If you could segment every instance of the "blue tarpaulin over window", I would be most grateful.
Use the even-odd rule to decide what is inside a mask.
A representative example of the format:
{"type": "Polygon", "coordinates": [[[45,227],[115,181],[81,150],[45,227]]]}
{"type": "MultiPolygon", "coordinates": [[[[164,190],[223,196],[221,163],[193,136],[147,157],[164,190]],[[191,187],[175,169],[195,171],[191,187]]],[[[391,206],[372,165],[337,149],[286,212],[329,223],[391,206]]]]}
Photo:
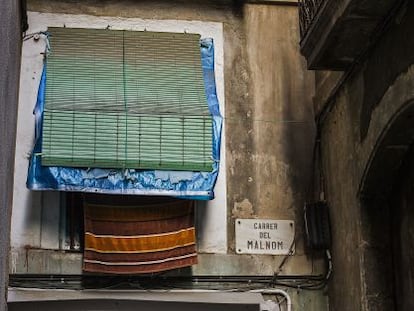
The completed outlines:
{"type": "Polygon", "coordinates": [[[213,188],[216,182],[219,170],[220,149],[222,122],[216,90],[214,70],[214,45],[212,39],[201,39],[201,52],[204,82],[208,105],[213,121],[213,143],[212,154],[214,162],[212,172],[172,171],[121,169],[79,168],[47,166],[41,166],[42,138],[42,127],[46,82],[46,68],[44,68],[39,88],[37,102],[34,110],[35,118],[35,145],[30,161],[27,182],[27,187],[32,190],[48,190],[71,191],[118,194],[153,195],[163,195],[200,200],[210,200],[214,198],[213,188]]]}

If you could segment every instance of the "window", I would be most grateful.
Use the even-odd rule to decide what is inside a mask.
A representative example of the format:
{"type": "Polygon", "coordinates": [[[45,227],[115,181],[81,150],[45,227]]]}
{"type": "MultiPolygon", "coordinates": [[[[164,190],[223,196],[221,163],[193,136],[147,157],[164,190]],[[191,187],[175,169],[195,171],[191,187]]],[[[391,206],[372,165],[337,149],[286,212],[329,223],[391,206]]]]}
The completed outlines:
{"type": "MultiPolygon", "coordinates": [[[[226,129],[218,111],[224,112],[225,106],[224,77],[224,50],[223,25],[218,22],[172,20],[164,20],[132,18],[28,12],[31,23],[28,33],[53,31],[51,27],[62,28],[85,28],[104,29],[109,25],[114,29],[127,29],[135,32],[140,31],[190,33],[201,35],[201,54],[206,93],[210,110],[213,114],[213,155],[215,170],[211,173],[200,172],[191,175],[184,171],[178,172],[173,176],[165,171],[159,173],[152,170],[96,169],[96,170],[69,167],[41,166],[42,155],[41,138],[43,123],[44,100],[46,71],[43,53],[47,45],[47,37],[40,34],[40,40],[24,40],[23,47],[17,145],[15,170],[16,174],[14,199],[13,216],[12,247],[25,253],[24,244],[49,249],[82,249],[82,223],[83,215],[79,208],[79,201],[69,199],[72,190],[77,198],[83,196],[77,192],[90,192],[149,196],[154,195],[183,196],[196,199],[202,198],[215,200],[196,203],[200,206],[196,220],[199,234],[198,247],[200,252],[225,254],[227,250],[226,215],[227,211],[226,204],[225,135],[219,134],[226,129]],[[22,180],[27,175],[27,189],[22,180]],[[27,153],[31,153],[30,162],[27,161],[27,153]],[[31,224],[27,226],[27,219],[33,219],[31,224]],[[37,220],[40,214],[42,218],[36,226],[37,220]],[[34,140],[37,144],[32,150],[34,140]],[[33,107],[36,113],[33,118],[33,107]]],[[[79,263],[69,253],[61,253],[65,273],[79,273],[79,263]]],[[[56,265],[41,267],[29,263],[29,270],[38,273],[57,273],[56,265]]],[[[27,273],[24,256],[20,257],[18,272],[27,273]]],[[[56,37],[48,37],[52,43],[56,37]]],[[[51,45],[51,53],[55,48],[51,45]]]]}
{"type": "Polygon", "coordinates": [[[212,156],[212,118],[208,107],[201,64],[200,35],[181,33],[167,33],[60,28],[49,28],[51,50],[47,58],[45,104],[44,110],[41,160],[43,166],[155,169],[197,171],[211,171],[213,163],[212,156]]]}

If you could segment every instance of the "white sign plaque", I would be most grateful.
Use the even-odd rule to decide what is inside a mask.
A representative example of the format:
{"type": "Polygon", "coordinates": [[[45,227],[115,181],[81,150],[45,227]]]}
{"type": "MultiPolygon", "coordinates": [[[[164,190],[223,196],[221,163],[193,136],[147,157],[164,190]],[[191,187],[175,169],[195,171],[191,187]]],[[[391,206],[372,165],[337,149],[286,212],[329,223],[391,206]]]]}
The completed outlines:
{"type": "Polygon", "coordinates": [[[241,254],[258,254],[281,255],[288,255],[291,249],[294,254],[294,240],[295,230],[294,221],[290,220],[250,219],[236,219],[235,223],[236,253],[241,254]]]}

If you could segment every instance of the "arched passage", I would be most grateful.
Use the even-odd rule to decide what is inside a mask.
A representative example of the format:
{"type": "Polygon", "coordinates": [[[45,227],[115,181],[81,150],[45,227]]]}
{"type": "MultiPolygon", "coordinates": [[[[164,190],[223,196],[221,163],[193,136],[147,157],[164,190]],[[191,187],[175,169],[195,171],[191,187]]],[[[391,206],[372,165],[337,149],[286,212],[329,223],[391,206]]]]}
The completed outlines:
{"type": "Polygon", "coordinates": [[[359,194],[361,198],[383,198],[388,196],[392,188],[393,182],[396,177],[409,148],[414,140],[414,99],[402,104],[399,110],[396,111],[385,126],[374,147],[364,173],[360,188],[359,194]]]}
{"type": "Polygon", "coordinates": [[[414,299],[411,294],[414,290],[414,197],[413,193],[414,175],[414,99],[402,103],[397,111],[390,117],[388,122],[384,127],[372,151],[361,182],[359,193],[361,205],[361,240],[367,245],[361,255],[365,274],[363,280],[367,297],[375,297],[377,306],[383,306],[378,310],[396,310],[403,311],[414,310],[414,299]]]}

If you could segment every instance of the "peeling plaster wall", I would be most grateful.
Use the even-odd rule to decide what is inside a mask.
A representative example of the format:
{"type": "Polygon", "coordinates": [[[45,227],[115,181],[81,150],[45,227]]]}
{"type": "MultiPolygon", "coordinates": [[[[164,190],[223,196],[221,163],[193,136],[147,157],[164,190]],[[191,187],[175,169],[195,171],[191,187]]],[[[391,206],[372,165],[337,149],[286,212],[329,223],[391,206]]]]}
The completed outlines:
{"type": "Polygon", "coordinates": [[[296,7],[282,6],[245,5],[243,25],[245,32],[240,40],[247,46],[242,55],[236,59],[240,87],[246,92],[235,104],[227,106],[226,120],[227,130],[228,168],[229,242],[230,251],[234,252],[234,218],[252,218],[288,219],[297,220],[297,253],[302,255],[295,256],[287,269],[291,272],[304,265],[306,259],[303,254],[302,209],[306,195],[312,163],[312,153],[314,134],[312,99],[314,92],[314,84],[313,73],[305,71],[305,63],[298,50],[299,33],[296,7]]]}

